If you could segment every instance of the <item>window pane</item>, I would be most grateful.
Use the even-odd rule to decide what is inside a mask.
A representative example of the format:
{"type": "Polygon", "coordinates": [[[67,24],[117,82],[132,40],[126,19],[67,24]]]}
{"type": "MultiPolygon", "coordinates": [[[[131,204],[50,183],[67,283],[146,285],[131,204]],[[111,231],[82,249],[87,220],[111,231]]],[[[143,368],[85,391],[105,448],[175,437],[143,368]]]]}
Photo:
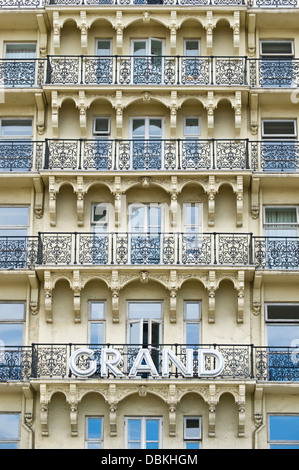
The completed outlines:
{"type": "Polygon", "coordinates": [[[96,322],[90,322],[90,339],[89,337],[90,344],[103,344],[104,342],[104,323],[96,322]]]}
{"type": "Polygon", "coordinates": [[[132,319],[151,319],[149,318],[156,319],[161,319],[162,315],[162,304],[159,302],[152,302],[154,303],[148,302],[139,302],[133,302],[129,304],[129,318],[132,319]]]}
{"type": "Polygon", "coordinates": [[[129,419],[128,422],[128,441],[137,441],[137,442],[141,441],[141,420],[134,419],[134,420],[129,419]]]}
{"type": "Polygon", "coordinates": [[[93,320],[103,320],[105,317],[105,303],[103,302],[91,302],[90,307],[90,318],[93,320]]]}
{"type": "Polygon", "coordinates": [[[101,439],[102,437],[102,419],[97,417],[90,417],[86,420],[88,421],[87,428],[87,435],[88,439],[101,439]]]}
{"type": "Polygon", "coordinates": [[[270,416],[269,422],[270,424],[270,441],[299,441],[299,416],[270,416]]]}
{"type": "Polygon", "coordinates": [[[22,303],[1,303],[0,301],[0,321],[7,320],[24,320],[24,304],[22,303]]]}
{"type": "Polygon", "coordinates": [[[150,119],[149,124],[149,137],[157,137],[161,138],[162,134],[162,123],[160,119],[150,119]]]}
{"type": "Polygon", "coordinates": [[[186,118],[185,125],[185,132],[186,136],[198,136],[199,134],[199,122],[198,118],[186,118]]]}
{"type": "Polygon", "coordinates": [[[292,53],[292,42],[290,41],[263,41],[262,44],[262,53],[265,54],[276,54],[274,55],[280,54],[284,54],[291,55],[292,53]]]}
{"type": "Polygon", "coordinates": [[[0,437],[1,441],[2,439],[13,440],[18,439],[19,435],[19,414],[8,414],[2,413],[4,414],[0,414],[0,437]]]}
{"type": "Polygon", "coordinates": [[[6,58],[35,58],[36,56],[36,45],[31,43],[12,43],[10,44],[6,44],[6,58]]]}
{"type": "Polygon", "coordinates": [[[198,418],[186,418],[185,423],[185,438],[188,439],[199,439],[200,437],[200,419],[198,418]]]}
{"type": "Polygon", "coordinates": [[[110,55],[111,49],[111,42],[108,40],[98,40],[97,43],[97,55],[102,56],[106,56],[110,55]]]}
{"type": "Polygon", "coordinates": [[[198,323],[186,323],[186,344],[189,345],[194,345],[199,344],[200,334],[200,327],[198,323]]]}
{"type": "Polygon", "coordinates": [[[21,346],[23,342],[23,324],[18,324],[12,323],[10,324],[0,323],[0,341],[4,343],[4,346],[21,346]]]}
{"type": "Polygon", "coordinates": [[[100,442],[89,442],[87,445],[87,449],[102,449],[102,443],[100,442]]]}
{"type": "Polygon", "coordinates": [[[95,132],[104,134],[108,134],[109,130],[109,119],[107,118],[96,118],[95,121],[95,132]]]}
{"type": "Polygon", "coordinates": [[[0,442],[0,449],[18,449],[18,444],[13,442],[9,442],[5,443],[6,442],[0,442]]]}
{"type": "Polygon", "coordinates": [[[26,226],[28,223],[28,208],[26,207],[0,207],[0,226],[26,226]]]}
{"type": "Polygon", "coordinates": [[[268,305],[267,308],[267,319],[270,320],[283,320],[281,321],[294,320],[299,321],[299,305],[268,305]]]}
{"type": "Polygon", "coordinates": [[[133,51],[134,55],[139,56],[145,56],[146,54],[146,42],[144,41],[134,41],[133,51]]]}
{"type": "Polygon", "coordinates": [[[199,449],[200,447],[199,443],[197,442],[187,442],[186,445],[186,449],[199,449]]]}
{"type": "Polygon", "coordinates": [[[199,54],[199,42],[196,40],[187,40],[185,43],[185,52],[186,56],[198,56],[199,54]]]}
{"type": "Polygon", "coordinates": [[[273,346],[290,347],[293,340],[299,338],[299,326],[293,325],[285,325],[268,325],[267,331],[268,333],[268,345],[273,346]]]}
{"type": "Polygon", "coordinates": [[[265,215],[265,222],[268,224],[297,224],[297,209],[295,208],[266,208],[265,215]]]}
{"type": "Polygon", "coordinates": [[[274,120],[272,121],[264,121],[263,123],[264,135],[270,135],[277,136],[281,135],[286,136],[294,136],[295,134],[295,125],[294,121],[283,121],[285,120],[278,121],[274,120]]]}
{"type": "Polygon", "coordinates": [[[28,120],[22,119],[2,119],[1,126],[1,136],[6,137],[13,136],[11,137],[18,136],[31,137],[32,135],[32,122],[29,118],[28,120]]]}
{"type": "Polygon", "coordinates": [[[145,138],[145,120],[143,119],[134,119],[133,122],[133,137],[145,138]]]}
{"type": "Polygon", "coordinates": [[[201,316],[201,302],[197,302],[189,301],[191,302],[186,301],[185,304],[185,316],[186,320],[199,320],[201,316]]]}

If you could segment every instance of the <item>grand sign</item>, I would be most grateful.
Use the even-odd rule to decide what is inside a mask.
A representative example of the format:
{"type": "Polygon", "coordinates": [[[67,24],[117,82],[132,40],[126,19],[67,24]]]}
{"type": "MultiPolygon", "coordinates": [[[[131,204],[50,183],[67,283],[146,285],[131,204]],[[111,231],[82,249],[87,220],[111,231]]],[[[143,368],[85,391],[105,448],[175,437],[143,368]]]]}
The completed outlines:
{"type": "Polygon", "coordinates": [[[76,350],[70,357],[69,363],[70,371],[76,376],[82,378],[87,378],[95,374],[100,365],[100,377],[107,378],[110,373],[115,377],[122,377],[135,378],[140,374],[148,374],[154,378],[169,378],[172,366],[185,378],[199,377],[206,378],[215,377],[221,374],[224,368],[224,357],[220,352],[213,349],[186,349],[185,354],[186,359],[184,364],[170,348],[163,348],[159,353],[161,356],[161,371],[158,371],[148,348],[140,348],[133,360],[128,373],[125,375],[119,367],[123,359],[119,350],[112,348],[102,347],[100,356],[98,360],[89,360],[88,367],[81,368],[79,364],[86,363],[86,358],[92,358],[95,352],[94,350],[87,348],[81,348],[76,350]],[[197,358],[196,371],[194,371],[194,356],[197,358]]]}

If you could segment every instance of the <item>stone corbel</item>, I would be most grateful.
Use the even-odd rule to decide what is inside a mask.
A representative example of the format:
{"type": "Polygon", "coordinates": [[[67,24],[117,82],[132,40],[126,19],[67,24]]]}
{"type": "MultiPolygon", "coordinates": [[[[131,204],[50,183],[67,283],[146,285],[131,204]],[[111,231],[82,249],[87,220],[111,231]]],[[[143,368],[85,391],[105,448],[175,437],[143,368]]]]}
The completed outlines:
{"type": "Polygon", "coordinates": [[[81,31],[81,45],[82,53],[83,55],[87,55],[88,37],[88,29],[87,20],[86,11],[80,11],[80,20],[79,27],[81,31]]]}
{"type": "Polygon", "coordinates": [[[256,39],[255,35],[256,23],[256,14],[251,13],[247,15],[248,23],[247,29],[248,33],[248,53],[249,57],[253,57],[255,56],[256,48],[256,39]]]}
{"type": "Polygon", "coordinates": [[[30,293],[30,311],[32,315],[36,315],[38,313],[39,307],[39,283],[38,278],[35,273],[29,275],[30,293]]]}
{"type": "Polygon", "coordinates": [[[41,57],[45,57],[47,52],[47,40],[48,36],[47,31],[47,27],[44,14],[37,14],[36,17],[38,25],[39,33],[39,41],[40,55],[41,57]]]}
{"type": "Polygon", "coordinates": [[[69,393],[68,400],[67,400],[70,406],[70,420],[71,432],[71,436],[76,437],[78,434],[78,409],[77,390],[77,386],[74,384],[70,384],[70,388],[69,393]]]}
{"type": "Polygon", "coordinates": [[[59,117],[59,110],[60,104],[58,104],[58,92],[56,91],[52,91],[52,102],[51,106],[52,110],[52,130],[53,136],[54,138],[58,138],[59,117]]]}
{"type": "Polygon", "coordinates": [[[262,273],[258,271],[255,271],[254,275],[253,286],[253,290],[252,303],[253,301],[252,310],[254,315],[257,316],[261,314],[261,297],[262,277],[262,273]]]}
{"type": "Polygon", "coordinates": [[[237,55],[239,54],[240,38],[240,13],[239,11],[235,11],[234,14],[234,18],[232,27],[233,31],[233,43],[235,54],[237,55]]]}
{"type": "Polygon", "coordinates": [[[177,228],[178,212],[177,193],[176,191],[172,192],[171,193],[170,214],[170,223],[173,229],[177,228]]]}
{"type": "Polygon", "coordinates": [[[115,289],[115,287],[112,291],[112,319],[113,323],[119,323],[119,289],[115,289]]]}
{"type": "Polygon", "coordinates": [[[263,423],[263,394],[264,390],[263,387],[261,387],[257,385],[254,394],[254,419],[256,428],[259,428],[263,423]]]}
{"type": "Polygon", "coordinates": [[[38,219],[42,218],[44,209],[44,185],[43,180],[39,177],[34,177],[33,180],[34,187],[35,191],[34,210],[35,215],[38,219]]]}
{"type": "Polygon", "coordinates": [[[256,135],[257,135],[258,131],[258,94],[256,93],[251,93],[249,98],[250,104],[250,128],[251,134],[256,135]]]}
{"type": "Polygon", "coordinates": [[[74,308],[74,319],[75,323],[80,323],[81,321],[81,290],[80,275],[80,271],[77,270],[73,272],[72,288],[74,297],[74,304],[73,302],[74,308]]]}
{"type": "Polygon", "coordinates": [[[116,389],[116,385],[114,384],[110,384],[109,387],[109,397],[107,401],[110,409],[109,417],[110,425],[110,436],[112,437],[116,437],[117,435],[117,406],[116,389]]]}
{"type": "Polygon", "coordinates": [[[235,95],[235,103],[234,107],[235,113],[235,133],[236,137],[239,137],[240,136],[242,115],[242,109],[241,92],[236,92],[235,95]]]}
{"type": "Polygon", "coordinates": [[[177,289],[171,288],[170,291],[170,322],[172,323],[176,323],[177,299],[177,289]]]}
{"type": "Polygon", "coordinates": [[[259,195],[260,179],[256,177],[252,177],[251,182],[251,217],[256,220],[259,216],[260,209],[259,208],[259,195]]]}
{"type": "Polygon", "coordinates": [[[59,12],[57,11],[53,11],[53,40],[54,54],[59,54],[60,50],[60,34],[61,24],[59,20],[59,12]]]}
{"type": "Polygon", "coordinates": [[[208,429],[208,433],[209,437],[216,437],[216,407],[217,403],[216,394],[216,385],[209,385],[209,397],[207,401],[209,408],[208,429]]]}
{"type": "Polygon", "coordinates": [[[204,26],[206,30],[206,41],[207,55],[212,55],[213,41],[213,30],[215,27],[215,23],[213,19],[213,12],[211,11],[207,11],[206,18],[206,23],[204,26]]]}
{"type": "Polygon", "coordinates": [[[176,55],[177,45],[177,27],[178,29],[177,20],[177,12],[175,11],[171,11],[170,14],[170,26],[169,24],[170,32],[170,55],[176,55]]]}
{"type": "Polygon", "coordinates": [[[176,435],[176,406],[178,402],[176,390],[176,385],[170,384],[172,385],[169,385],[168,397],[167,402],[169,406],[169,436],[171,437],[175,437],[176,435]]]}
{"type": "Polygon", "coordinates": [[[44,276],[45,304],[45,308],[46,320],[49,324],[53,322],[52,307],[52,287],[51,274],[49,271],[45,271],[44,276]]]}
{"type": "Polygon", "coordinates": [[[85,95],[85,92],[81,90],[80,92],[79,90],[79,101],[77,106],[79,110],[79,121],[81,133],[81,138],[86,138],[87,136],[87,108],[88,108],[85,95]]]}
{"type": "Polygon", "coordinates": [[[238,296],[237,309],[237,323],[243,323],[244,311],[244,299],[245,279],[245,275],[244,271],[239,271],[238,274],[238,279],[237,292],[238,296]]]}
{"type": "Polygon", "coordinates": [[[207,103],[205,107],[207,110],[207,120],[208,136],[211,137],[212,137],[214,129],[214,111],[216,108],[216,106],[214,98],[214,93],[212,92],[208,92],[207,103]]]}
{"type": "Polygon", "coordinates": [[[45,131],[45,105],[44,98],[42,93],[35,93],[35,101],[37,109],[36,128],[39,135],[43,135],[45,131]]]}
{"type": "Polygon", "coordinates": [[[49,207],[50,225],[52,226],[56,226],[56,197],[57,191],[55,181],[55,177],[50,175],[49,180],[49,207]]]}
{"type": "Polygon", "coordinates": [[[75,193],[76,193],[77,201],[77,222],[78,226],[83,226],[84,224],[84,196],[86,192],[84,189],[83,177],[78,175],[77,180],[77,187],[75,193]]]}
{"type": "Polygon", "coordinates": [[[216,193],[217,193],[215,176],[209,176],[209,182],[207,191],[208,197],[208,226],[214,226],[215,210],[215,201],[216,193]]]}
{"type": "Polygon", "coordinates": [[[243,225],[243,177],[238,175],[237,180],[236,199],[236,223],[237,227],[242,227],[243,225]]]}
{"type": "Polygon", "coordinates": [[[209,271],[209,278],[207,287],[208,291],[209,298],[208,299],[208,322],[211,323],[215,323],[215,306],[216,288],[217,290],[216,283],[216,275],[215,271],[209,271]]]}
{"type": "Polygon", "coordinates": [[[42,436],[47,436],[49,435],[48,424],[48,405],[47,388],[46,384],[41,384],[40,387],[40,419],[42,434],[42,436]]]}
{"type": "Polygon", "coordinates": [[[117,90],[116,93],[115,99],[115,103],[114,107],[116,111],[116,131],[117,137],[122,137],[122,133],[123,129],[122,130],[123,124],[123,108],[122,95],[122,91],[117,90]]]}
{"type": "Polygon", "coordinates": [[[245,435],[245,385],[240,385],[239,388],[239,396],[237,404],[238,404],[239,410],[238,430],[238,437],[244,437],[245,435]]]}
{"type": "Polygon", "coordinates": [[[33,422],[34,402],[34,391],[31,386],[32,385],[24,385],[22,386],[23,394],[25,399],[24,414],[24,420],[26,424],[30,427],[31,427],[33,422]]]}
{"type": "Polygon", "coordinates": [[[117,192],[113,192],[114,197],[114,201],[115,219],[115,225],[116,227],[120,227],[121,223],[121,218],[122,212],[121,207],[122,209],[122,193],[119,191],[115,191],[117,192]]]}

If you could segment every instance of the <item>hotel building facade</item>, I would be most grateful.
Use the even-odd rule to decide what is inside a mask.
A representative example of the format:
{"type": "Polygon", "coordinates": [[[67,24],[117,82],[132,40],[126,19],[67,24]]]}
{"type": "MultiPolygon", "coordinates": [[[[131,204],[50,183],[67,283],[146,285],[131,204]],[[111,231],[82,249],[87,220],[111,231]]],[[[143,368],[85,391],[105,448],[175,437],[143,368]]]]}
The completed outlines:
{"type": "Polygon", "coordinates": [[[130,449],[262,449],[299,446],[299,299],[298,178],[299,156],[297,121],[299,117],[299,0],[0,0],[0,423],[0,448],[41,449],[67,448],[130,449]]]}

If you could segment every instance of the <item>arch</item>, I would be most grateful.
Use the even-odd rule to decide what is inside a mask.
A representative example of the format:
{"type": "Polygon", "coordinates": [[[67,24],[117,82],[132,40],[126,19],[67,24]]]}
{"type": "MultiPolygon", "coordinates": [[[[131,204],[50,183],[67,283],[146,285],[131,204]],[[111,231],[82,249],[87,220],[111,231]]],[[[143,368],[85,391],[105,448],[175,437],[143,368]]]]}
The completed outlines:
{"type": "Polygon", "coordinates": [[[81,288],[86,288],[88,284],[94,281],[98,281],[103,282],[109,289],[111,286],[111,281],[110,276],[109,274],[106,278],[104,274],[103,275],[95,273],[92,273],[91,275],[84,280],[82,282],[81,288]]]}
{"type": "Polygon", "coordinates": [[[207,288],[206,281],[205,277],[199,274],[193,273],[192,273],[188,275],[188,277],[182,279],[180,283],[179,281],[178,288],[182,288],[182,286],[186,283],[190,281],[196,281],[200,283],[205,289],[207,288]]]}
{"type": "Polygon", "coordinates": [[[197,23],[200,23],[203,28],[205,28],[205,23],[206,19],[204,18],[199,17],[201,16],[195,16],[191,15],[183,18],[178,18],[179,27],[181,28],[183,24],[189,21],[193,21],[197,23]]]}
{"type": "Polygon", "coordinates": [[[145,19],[147,24],[151,23],[153,22],[163,26],[168,30],[169,28],[169,18],[167,17],[163,18],[155,17],[154,15],[150,14],[150,16],[146,17],[147,12],[144,12],[143,16],[127,18],[127,22],[124,21],[125,25],[125,28],[127,28],[138,22],[142,23],[142,26],[144,26],[145,19]]]}
{"type": "Polygon", "coordinates": [[[155,388],[150,389],[145,385],[141,385],[140,387],[136,388],[128,389],[124,389],[124,394],[120,396],[118,403],[120,403],[136,394],[141,400],[142,398],[147,396],[148,395],[152,395],[156,397],[161,400],[163,404],[167,403],[167,391],[162,388],[159,387],[157,391],[156,392],[155,388]]]}

